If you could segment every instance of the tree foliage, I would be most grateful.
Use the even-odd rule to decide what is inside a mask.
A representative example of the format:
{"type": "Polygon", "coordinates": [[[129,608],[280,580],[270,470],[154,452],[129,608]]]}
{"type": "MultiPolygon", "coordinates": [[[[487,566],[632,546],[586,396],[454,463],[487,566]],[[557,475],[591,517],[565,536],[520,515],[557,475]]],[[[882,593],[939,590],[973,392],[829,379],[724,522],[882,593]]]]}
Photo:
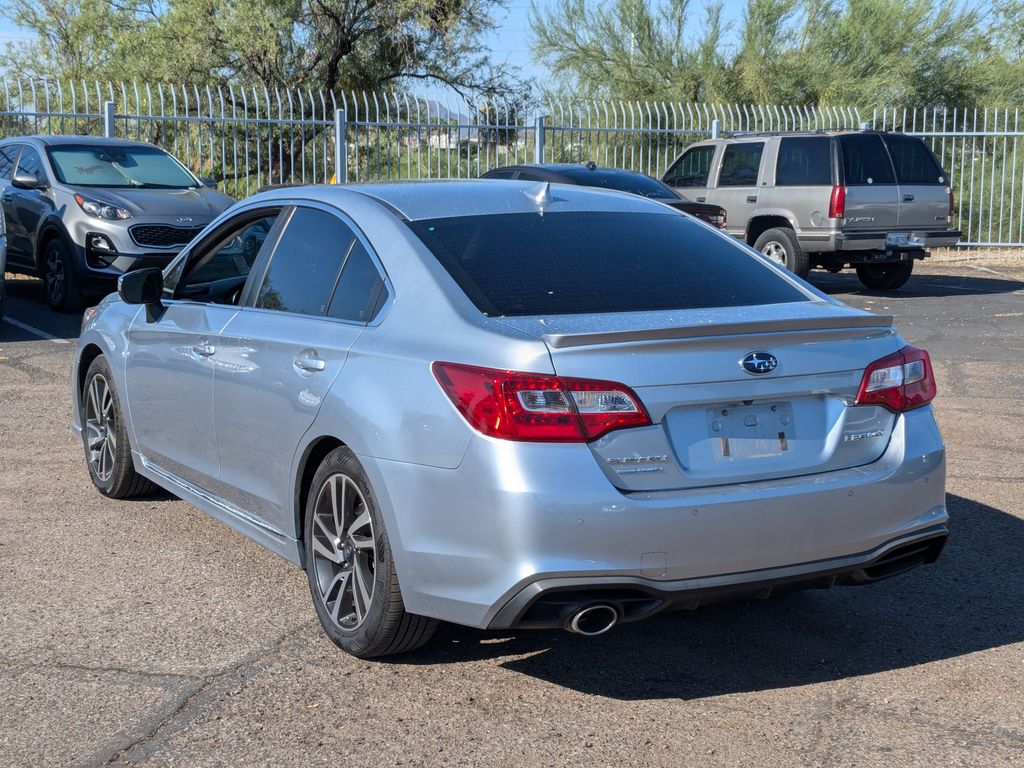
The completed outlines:
{"type": "Polygon", "coordinates": [[[641,0],[559,0],[542,8],[534,4],[531,16],[535,52],[560,79],[558,86],[581,94],[632,99],[773,103],[938,106],[995,105],[1024,102],[1024,1],[1000,0],[973,8],[955,0],[749,0],[736,30],[723,23],[721,0],[696,9],[689,0],[664,0],[652,3],[641,0]]]}
{"type": "Polygon", "coordinates": [[[517,84],[514,71],[492,60],[483,42],[485,33],[493,28],[492,15],[506,0],[5,0],[0,11],[20,27],[37,35],[35,40],[9,45],[1,63],[8,71],[53,78],[207,82],[239,81],[271,86],[296,86],[328,91],[343,89],[367,90],[412,81],[429,81],[463,91],[502,92],[517,84]]]}

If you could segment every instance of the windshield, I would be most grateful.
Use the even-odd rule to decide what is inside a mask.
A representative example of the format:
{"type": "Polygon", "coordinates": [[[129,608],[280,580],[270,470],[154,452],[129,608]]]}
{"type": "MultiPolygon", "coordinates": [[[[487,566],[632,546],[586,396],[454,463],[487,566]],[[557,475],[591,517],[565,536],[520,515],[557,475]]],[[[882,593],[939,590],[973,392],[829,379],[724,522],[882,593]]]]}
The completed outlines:
{"type": "Polygon", "coordinates": [[[156,147],[135,147],[91,145],[64,145],[49,148],[48,152],[55,174],[60,182],[74,186],[114,188],[140,188],[179,189],[195,187],[198,182],[174,158],[156,147]]]}
{"type": "Polygon", "coordinates": [[[627,192],[654,199],[665,200],[677,200],[677,196],[659,182],[642,174],[610,170],[591,170],[584,168],[562,171],[563,174],[571,179],[576,183],[583,186],[595,187],[627,192]]]}
{"type": "Polygon", "coordinates": [[[409,225],[475,305],[487,316],[506,316],[622,312],[758,305],[804,301],[809,298],[748,250],[683,215],[671,213],[565,212],[468,216],[414,221],[409,225]]]}

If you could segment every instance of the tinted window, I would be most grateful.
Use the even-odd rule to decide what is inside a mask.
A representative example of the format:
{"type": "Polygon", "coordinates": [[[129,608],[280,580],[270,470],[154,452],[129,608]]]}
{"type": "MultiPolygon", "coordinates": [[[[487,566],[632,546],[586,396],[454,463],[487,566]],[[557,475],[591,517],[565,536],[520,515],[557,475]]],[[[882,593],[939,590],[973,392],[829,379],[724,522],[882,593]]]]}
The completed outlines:
{"type": "Polygon", "coordinates": [[[832,185],[831,158],[831,140],[826,137],[792,137],[780,139],[775,182],[777,186],[818,185],[832,185]]]}
{"type": "Polygon", "coordinates": [[[20,149],[20,145],[14,144],[0,147],[0,178],[7,179],[11,178],[14,167],[14,163],[17,159],[18,153],[20,149]]]}
{"type": "Polygon", "coordinates": [[[18,172],[30,173],[34,175],[44,182],[47,178],[43,169],[42,162],[39,153],[33,148],[29,146],[25,146],[21,154],[18,164],[18,172]]]}
{"type": "Polygon", "coordinates": [[[883,137],[889,150],[895,170],[897,182],[901,184],[923,184],[942,185],[948,183],[942,170],[931,151],[920,138],[896,134],[888,134],[883,137]]]}
{"type": "Polygon", "coordinates": [[[208,245],[201,243],[193,250],[199,258],[189,266],[187,275],[177,293],[180,297],[201,298],[205,290],[211,300],[218,300],[218,287],[211,284],[222,281],[225,289],[231,285],[240,289],[253,266],[266,239],[278,215],[276,211],[253,220],[251,212],[236,227],[223,234],[214,236],[214,241],[208,245]]]}
{"type": "Polygon", "coordinates": [[[485,174],[483,178],[492,179],[511,179],[515,171],[507,170],[497,170],[495,171],[491,171],[485,174]]]}
{"type": "Polygon", "coordinates": [[[255,305],[260,308],[312,315],[324,315],[336,285],[340,268],[355,238],[348,226],[335,216],[327,212],[306,208],[298,208],[291,217],[273,253],[270,265],[258,292],[255,305]]]}
{"type": "Polygon", "coordinates": [[[680,187],[707,187],[711,164],[715,150],[715,146],[703,146],[688,150],[665,174],[663,181],[671,186],[680,187]]]}
{"type": "Polygon", "coordinates": [[[725,149],[718,181],[718,187],[739,186],[752,186],[756,185],[764,143],[759,141],[754,143],[728,144],[725,149]]]}
{"type": "Polygon", "coordinates": [[[367,322],[372,319],[383,286],[383,282],[377,268],[363,244],[357,240],[345,262],[340,279],[329,308],[329,316],[336,318],[361,322],[367,322]]]}
{"type": "Polygon", "coordinates": [[[779,277],[740,246],[684,216],[653,213],[568,212],[459,217],[410,222],[412,228],[479,309],[490,316],[640,311],[766,304],[807,300],[805,295],[779,277]]]}
{"type": "Polygon", "coordinates": [[[893,169],[880,137],[876,134],[849,134],[837,137],[841,148],[844,173],[844,184],[849,185],[894,184],[893,169]]]}
{"type": "Polygon", "coordinates": [[[524,181],[537,181],[546,180],[539,174],[535,172],[523,170],[518,172],[517,180],[524,181]]]}
{"type": "Polygon", "coordinates": [[[563,171],[565,176],[580,185],[603,188],[627,192],[655,199],[678,199],[676,195],[661,183],[642,174],[625,171],[611,170],[592,170],[582,167],[563,171]]]}

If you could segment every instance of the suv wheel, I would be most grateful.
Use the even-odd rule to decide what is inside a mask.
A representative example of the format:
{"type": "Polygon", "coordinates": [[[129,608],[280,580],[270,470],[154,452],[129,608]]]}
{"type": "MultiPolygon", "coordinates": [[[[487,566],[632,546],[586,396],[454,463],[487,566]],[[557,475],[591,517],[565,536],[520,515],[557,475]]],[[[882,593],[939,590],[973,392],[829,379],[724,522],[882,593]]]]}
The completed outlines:
{"type": "Polygon", "coordinates": [[[810,264],[808,256],[801,248],[793,231],[787,228],[769,228],[756,239],[754,247],[770,259],[802,278],[806,277],[810,270],[810,264]]]}
{"type": "Polygon", "coordinates": [[[307,575],[314,606],[321,623],[331,640],[348,653],[364,659],[411,651],[424,645],[433,636],[437,620],[406,613],[386,531],[366,474],[353,453],[346,447],[333,450],[323,461],[312,480],[305,514],[304,535],[307,575]]]}
{"type": "Polygon", "coordinates": [[[906,283],[912,274],[913,266],[913,261],[877,264],[862,264],[855,267],[859,279],[867,289],[881,291],[898,289],[906,283]]]}
{"type": "Polygon", "coordinates": [[[43,275],[48,305],[57,311],[70,313],[81,309],[84,302],[71,259],[71,255],[66,245],[62,240],[56,238],[47,243],[43,255],[43,275]]]}

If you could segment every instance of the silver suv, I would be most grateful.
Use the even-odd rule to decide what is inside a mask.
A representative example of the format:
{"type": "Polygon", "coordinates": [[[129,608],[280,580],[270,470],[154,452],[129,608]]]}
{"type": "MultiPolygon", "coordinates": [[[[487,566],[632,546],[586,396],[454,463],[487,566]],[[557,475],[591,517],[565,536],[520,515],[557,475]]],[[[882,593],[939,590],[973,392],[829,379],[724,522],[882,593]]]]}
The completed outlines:
{"type": "Polygon", "coordinates": [[[689,200],[719,205],[727,210],[727,231],[804,278],[813,266],[837,272],[847,266],[855,267],[860,281],[873,291],[901,288],[911,275],[914,260],[928,257],[927,248],[954,246],[962,233],[950,228],[953,199],[948,177],[924,141],[901,133],[860,131],[831,133],[748,134],[692,144],[670,167],[662,179],[689,200]]]}
{"type": "Polygon", "coordinates": [[[0,141],[0,201],[7,228],[7,270],[44,278],[49,306],[64,312],[80,309],[87,296],[112,291],[118,276],[132,269],[148,266],[162,268],[216,216],[232,204],[232,199],[211,189],[173,157],[151,143],[78,136],[30,136],[0,141]]]}

